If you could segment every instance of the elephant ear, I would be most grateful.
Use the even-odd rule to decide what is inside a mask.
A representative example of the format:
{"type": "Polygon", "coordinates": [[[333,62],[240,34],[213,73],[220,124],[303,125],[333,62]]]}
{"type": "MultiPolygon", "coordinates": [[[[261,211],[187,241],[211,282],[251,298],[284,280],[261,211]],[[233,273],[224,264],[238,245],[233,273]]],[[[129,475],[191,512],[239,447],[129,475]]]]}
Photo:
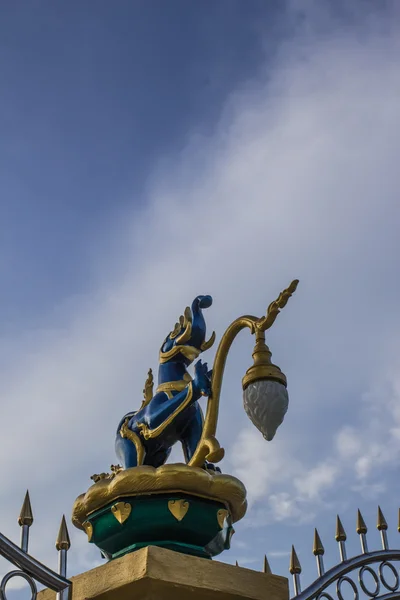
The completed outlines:
{"type": "Polygon", "coordinates": [[[192,333],[192,313],[190,307],[185,307],[184,315],[182,327],[184,327],[184,331],[176,340],[176,345],[182,345],[189,341],[192,333]]]}

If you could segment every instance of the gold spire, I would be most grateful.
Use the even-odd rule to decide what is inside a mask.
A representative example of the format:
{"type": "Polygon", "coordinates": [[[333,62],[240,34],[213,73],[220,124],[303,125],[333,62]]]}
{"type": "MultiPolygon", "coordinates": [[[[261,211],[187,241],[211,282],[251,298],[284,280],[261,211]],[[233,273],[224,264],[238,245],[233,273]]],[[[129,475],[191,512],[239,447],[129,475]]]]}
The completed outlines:
{"type": "Polygon", "coordinates": [[[367,532],[367,527],[365,522],[359,509],[358,510],[357,517],[356,532],[359,534],[366,534],[367,532]]]}
{"type": "Polygon", "coordinates": [[[32,525],[33,521],[33,516],[30,499],[29,492],[27,490],[25,497],[18,520],[18,523],[20,526],[27,525],[28,527],[32,525]]]}
{"type": "Polygon", "coordinates": [[[386,530],[388,529],[388,525],[380,507],[379,505],[378,507],[377,527],[377,528],[379,531],[386,530]]]}
{"type": "Polygon", "coordinates": [[[264,574],[265,573],[271,574],[272,572],[266,555],[264,555],[263,570],[264,574]]]}
{"type": "Polygon", "coordinates": [[[292,544],[292,549],[291,554],[289,572],[292,574],[300,574],[302,569],[296,552],[294,547],[292,544]]]}
{"type": "Polygon", "coordinates": [[[63,550],[67,550],[69,549],[71,544],[66,523],[65,516],[66,515],[63,515],[60,526],[58,534],[56,541],[56,548],[58,551],[63,550]]]}
{"type": "Polygon", "coordinates": [[[347,537],[347,536],[341,521],[339,515],[337,515],[336,524],[336,530],[335,537],[336,541],[346,541],[347,537]]]}
{"type": "Polygon", "coordinates": [[[315,527],[314,536],[313,549],[313,553],[315,556],[324,554],[324,548],[322,542],[318,533],[317,529],[315,527]]]}

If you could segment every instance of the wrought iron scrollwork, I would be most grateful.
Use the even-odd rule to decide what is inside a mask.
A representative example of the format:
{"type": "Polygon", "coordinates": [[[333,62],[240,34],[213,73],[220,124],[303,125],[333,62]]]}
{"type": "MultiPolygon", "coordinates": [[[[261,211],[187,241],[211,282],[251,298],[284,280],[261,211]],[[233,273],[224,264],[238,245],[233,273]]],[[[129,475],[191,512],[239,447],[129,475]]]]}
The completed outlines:
{"type": "Polygon", "coordinates": [[[378,571],[380,580],[384,587],[391,592],[394,592],[398,590],[400,584],[398,571],[396,569],[391,563],[385,560],[379,566],[378,571]],[[388,584],[385,577],[383,573],[383,567],[387,566],[389,568],[394,576],[395,582],[394,587],[388,584]]]}
{"type": "Polygon", "coordinates": [[[0,596],[1,600],[8,600],[6,593],[6,587],[9,580],[15,577],[21,577],[27,581],[31,590],[31,600],[36,600],[37,594],[37,587],[35,582],[33,578],[29,575],[23,571],[19,570],[13,570],[6,574],[2,579],[0,583],[0,596]]]}
{"type": "Polygon", "coordinates": [[[400,578],[398,568],[392,562],[400,560],[400,550],[389,549],[387,533],[388,526],[380,508],[378,508],[378,515],[377,528],[381,533],[382,550],[369,552],[367,542],[367,527],[360,511],[358,511],[356,531],[360,537],[361,551],[360,555],[347,559],[345,544],[347,537],[343,527],[338,516],[335,539],[338,543],[341,562],[325,572],[323,561],[324,548],[317,531],[315,529],[313,553],[316,557],[319,577],[302,592],[300,584],[301,565],[293,547],[289,572],[293,575],[293,582],[295,594],[292,600],[346,600],[341,588],[346,584],[350,587],[354,600],[358,600],[365,597],[370,600],[400,600],[400,578]],[[367,576],[371,578],[369,582],[367,576]]]}
{"type": "Polygon", "coordinates": [[[29,529],[33,521],[33,517],[28,492],[27,494],[18,521],[21,528],[21,548],[0,533],[0,555],[13,564],[17,568],[4,575],[0,582],[0,600],[8,600],[6,590],[8,582],[12,579],[18,577],[25,579],[31,590],[31,600],[37,600],[37,582],[57,592],[58,600],[70,600],[72,583],[66,577],[66,558],[70,543],[64,517],[62,520],[60,530],[56,542],[56,547],[59,552],[59,559],[60,573],[55,572],[27,553],[29,540],[29,529]]]}
{"type": "Polygon", "coordinates": [[[345,600],[341,591],[342,582],[346,581],[351,586],[354,596],[354,600],[359,600],[359,590],[355,581],[348,576],[352,574],[358,575],[358,584],[363,593],[370,599],[381,598],[386,598],[388,594],[382,594],[383,588],[388,591],[391,598],[400,598],[400,580],[398,571],[391,561],[400,561],[400,550],[381,550],[357,556],[343,562],[330,569],[322,576],[315,581],[302,592],[295,596],[292,600],[319,600],[323,598],[327,600],[335,600],[332,596],[332,592],[327,590],[331,585],[336,583],[336,596],[338,600],[345,600]],[[394,584],[389,583],[384,573],[384,568],[389,569],[394,577],[394,584]],[[367,573],[371,574],[374,584],[374,589],[364,581],[364,575],[367,573]]]}

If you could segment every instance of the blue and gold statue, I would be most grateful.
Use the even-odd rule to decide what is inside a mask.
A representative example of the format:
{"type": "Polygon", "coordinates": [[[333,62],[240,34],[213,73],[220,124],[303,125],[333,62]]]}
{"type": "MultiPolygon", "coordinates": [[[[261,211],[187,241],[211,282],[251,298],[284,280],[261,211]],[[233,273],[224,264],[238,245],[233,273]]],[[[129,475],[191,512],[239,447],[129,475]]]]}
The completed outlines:
{"type": "Polygon", "coordinates": [[[145,385],[143,402],[139,410],[126,414],[117,428],[116,451],[122,465],[112,466],[111,472],[92,476],[94,484],[75,500],[72,520],[77,527],[86,531],[89,541],[97,546],[106,558],[113,559],[146,546],[154,545],[210,559],[229,547],[234,528],[233,524],[244,516],[247,507],[245,486],[236,478],[223,473],[215,466],[225,455],[216,438],[219,404],[225,364],[231,345],[240,331],[247,327],[255,337],[253,364],[242,379],[245,412],[267,441],[272,440],[288,409],[288,398],[285,375],[271,360],[271,353],[265,342],[265,331],[271,327],[279,313],[297,287],[297,279],[269,305],[266,315],[260,318],[247,315],[238,318],[228,326],[217,348],[212,371],[200,359],[195,363],[193,380],[187,369],[202,353],[214,344],[215,334],[207,341],[203,309],[210,307],[213,301],[209,295],[197,296],[162,344],[159,357],[158,388],[153,396],[153,378],[151,369],[145,385]],[[175,442],[181,442],[186,464],[165,464],[175,442]],[[208,397],[205,419],[198,401],[202,395],[208,397]]]}
{"type": "MultiPolygon", "coordinates": [[[[190,307],[186,308],[175,327],[162,344],[159,357],[158,386],[153,397],[153,383],[151,369],[144,390],[145,397],[139,410],[125,415],[118,427],[116,439],[116,453],[124,468],[146,465],[158,467],[166,462],[172,447],[177,442],[181,442],[186,463],[193,457],[202,435],[204,418],[198,401],[201,396],[209,396],[211,391],[211,373],[206,364],[199,359],[194,368],[194,379],[189,375],[187,368],[201,353],[211,347],[215,339],[215,332],[206,342],[206,326],[202,310],[211,306],[212,300],[211,296],[197,296],[190,307]]],[[[211,464],[205,462],[203,467],[214,468],[211,464]]]]}

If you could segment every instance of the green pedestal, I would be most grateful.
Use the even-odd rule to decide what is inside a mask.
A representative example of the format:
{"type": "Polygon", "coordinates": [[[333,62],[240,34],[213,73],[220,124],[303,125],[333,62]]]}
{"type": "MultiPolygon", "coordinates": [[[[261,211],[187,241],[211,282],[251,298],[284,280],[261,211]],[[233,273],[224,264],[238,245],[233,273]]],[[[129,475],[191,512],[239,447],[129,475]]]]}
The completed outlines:
{"type": "Polygon", "coordinates": [[[89,542],[94,543],[108,559],[113,559],[147,546],[157,546],[204,558],[211,558],[230,548],[230,541],[234,530],[232,524],[244,516],[247,505],[245,488],[238,479],[229,475],[181,464],[167,464],[157,468],[145,465],[123,470],[112,476],[106,475],[98,480],[83,494],[76,499],[73,509],[72,520],[75,526],[87,532],[89,542]]]}
{"type": "Polygon", "coordinates": [[[89,541],[97,546],[108,559],[113,559],[146,546],[153,545],[205,558],[210,558],[219,554],[225,549],[229,549],[231,536],[234,532],[230,515],[224,504],[182,493],[170,494],[134,496],[121,498],[96,511],[88,516],[84,526],[89,534],[89,541]]]}

